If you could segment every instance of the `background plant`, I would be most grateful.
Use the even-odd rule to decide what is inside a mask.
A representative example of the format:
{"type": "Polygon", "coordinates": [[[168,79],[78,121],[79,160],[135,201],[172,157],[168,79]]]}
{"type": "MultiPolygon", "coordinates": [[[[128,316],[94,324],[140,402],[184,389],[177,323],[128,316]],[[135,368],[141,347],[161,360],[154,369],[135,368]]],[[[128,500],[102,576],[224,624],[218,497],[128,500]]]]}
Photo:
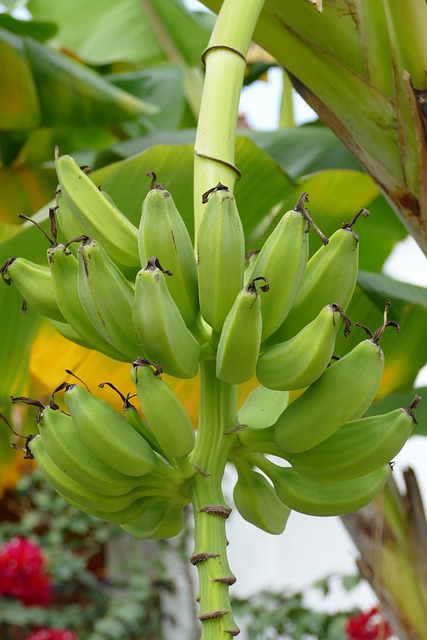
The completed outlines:
{"type": "MultiPolygon", "coordinates": [[[[90,516],[70,505],[53,490],[37,471],[22,478],[14,492],[8,494],[9,513],[0,525],[0,547],[10,545],[12,541],[22,540],[22,556],[14,571],[22,571],[27,577],[22,586],[22,594],[1,593],[0,626],[5,637],[21,638],[32,629],[39,627],[71,630],[81,640],[100,640],[112,636],[137,640],[141,638],[162,639],[162,591],[173,588],[162,561],[162,555],[141,554],[141,546],[136,544],[121,555],[121,573],[110,574],[106,548],[123,533],[119,527],[90,516]],[[26,596],[32,581],[41,584],[41,575],[48,590],[46,603],[42,598],[30,602],[26,596]],[[27,543],[32,555],[42,553],[44,558],[44,568],[30,563],[30,554],[24,550],[27,543]]],[[[181,554],[180,547],[163,542],[163,553],[181,554]]]]}

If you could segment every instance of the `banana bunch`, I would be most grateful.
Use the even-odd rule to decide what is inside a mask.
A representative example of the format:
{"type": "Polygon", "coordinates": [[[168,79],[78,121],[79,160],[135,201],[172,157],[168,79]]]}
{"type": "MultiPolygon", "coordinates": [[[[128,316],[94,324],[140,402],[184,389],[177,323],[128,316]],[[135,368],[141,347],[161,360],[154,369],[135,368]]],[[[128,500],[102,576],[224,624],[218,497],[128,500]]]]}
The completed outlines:
{"type": "Polygon", "coordinates": [[[5,284],[14,284],[29,305],[45,316],[62,335],[119,361],[132,363],[131,374],[143,415],[123,396],[123,416],[79,384],[63,384],[69,416],[52,403],[38,409],[39,434],[27,441],[28,455],[34,456],[47,480],[69,501],[94,515],[120,523],[132,536],[164,537],[178,533],[183,523],[182,507],[190,500],[192,478],[198,467],[191,464],[197,445],[194,429],[180,400],[161,374],[189,380],[198,374],[200,361],[213,361],[217,380],[228,390],[255,378],[260,383],[240,408],[232,409],[237,424],[224,426],[223,434],[232,433],[229,455],[237,470],[234,504],[246,520],[273,534],[283,531],[291,509],[314,515],[340,515],[368,503],[391,475],[390,462],[411,434],[418,397],[406,408],[375,417],[363,417],[378,392],[385,360],[379,341],[387,326],[399,327],[387,317],[390,303],[386,303],[383,326],[363,340],[339,360],[334,358],[335,341],[341,328],[347,336],[352,323],[345,313],[356,285],[360,239],[353,228],[358,218],[369,214],[362,210],[327,239],[316,226],[305,207],[308,197],[304,192],[293,209],[284,213],[260,250],[245,252],[244,230],[234,196],[221,182],[203,195],[204,211],[194,243],[170,193],[154,177],[143,203],[138,228],[69,156],[55,157],[59,183],[56,206],[50,210],[51,233],[45,266],[11,257],[0,270],[5,284]],[[309,259],[309,228],[320,234],[322,245],[309,259]],[[274,466],[264,454],[272,454],[286,461],[287,467],[274,466]],[[299,390],[298,397],[289,404],[290,391],[299,390]]]}
{"type": "Polygon", "coordinates": [[[393,466],[390,462],[400,451],[411,434],[416,421],[414,410],[422,399],[416,395],[409,406],[380,415],[363,417],[377,392],[382,375],[384,356],[378,342],[387,326],[399,328],[396,322],[386,319],[390,302],[387,302],[382,326],[373,333],[361,325],[369,333],[369,338],[361,342],[345,356],[329,366],[318,379],[281,412],[275,421],[271,419],[259,425],[260,407],[248,411],[243,404],[239,417],[244,414],[247,428],[239,431],[238,437],[242,446],[234,449],[234,456],[240,458],[236,468],[242,468],[242,459],[247,463],[246,476],[250,473],[252,485],[256,484],[256,466],[268,477],[279,500],[289,508],[313,516],[345,515],[368,504],[384,485],[391,473],[393,466]],[[285,461],[285,467],[274,464],[259,452],[274,454],[285,461]]]}
{"type": "MultiPolygon", "coordinates": [[[[137,536],[154,538],[175,536],[183,526],[182,508],[190,501],[187,486],[187,477],[177,470],[176,462],[167,456],[153,435],[151,441],[157,443],[156,449],[152,447],[149,437],[145,440],[140,428],[135,428],[136,421],[135,416],[121,415],[106,402],[92,394],[83,385],[62,383],[53,393],[47,406],[36,400],[23,397],[11,398],[14,403],[20,402],[38,407],[37,420],[38,434],[26,437],[27,457],[34,458],[43,476],[62,497],[81,510],[110,522],[117,523],[125,528],[132,524],[132,532],[137,536]],[[69,414],[62,411],[54,401],[54,393],[65,389],[65,401],[69,414]]],[[[137,410],[128,403],[127,411],[137,410]]],[[[147,434],[152,430],[146,425],[147,434]]]]}

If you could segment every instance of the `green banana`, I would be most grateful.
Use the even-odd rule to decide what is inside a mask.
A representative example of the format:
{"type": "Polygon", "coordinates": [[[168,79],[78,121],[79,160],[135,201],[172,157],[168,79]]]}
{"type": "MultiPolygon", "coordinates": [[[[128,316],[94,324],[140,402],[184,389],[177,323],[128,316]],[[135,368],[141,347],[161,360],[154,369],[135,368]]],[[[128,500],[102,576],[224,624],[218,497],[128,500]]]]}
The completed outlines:
{"type": "Polygon", "coordinates": [[[141,516],[136,520],[128,524],[122,526],[122,529],[135,537],[147,539],[167,539],[175,536],[182,530],[184,523],[183,503],[172,500],[168,501],[164,500],[157,500],[153,497],[152,499],[147,498],[141,511],[141,516]]]}
{"type": "Polygon", "coordinates": [[[258,386],[249,394],[238,413],[238,417],[239,423],[247,426],[252,429],[264,429],[272,426],[289,404],[289,392],[272,390],[262,386],[258,386]]]}
{"type": "Polygon", "coordinates": [[[63,412],[47,406],[39,413],[37,422],[47,454],[56,465],[72,479],[93,491],[108,495],[120,495],[128,492],[142,484],[141,477],[130,476],[119,472],[99,458],[84,442],[72,418],[63,412]]]}
{"type": "Polygon", "coordinates": [[[387,326],[399,327],[396,322],[386,320],[390,301],[387,301],[383,324],[373,335],[370,331],[371,338],[360,343],[343,357],[326,369],[320,377],[282,413],[274,427],[274,439],[283,450],[293,453],[304,451],[315,446],[330,436],[341,427],[345,422],[362,417],[374,399],[379,387],[384,366],[384,355],[379,344],[380,337],[387,326]]]}
{"type": "Polygon", "coordinates": [[[309,479],[299,474],[292,467],[280,468],[271,478],[278,496],[281,501],[291,509],[308,515],[319,516],[338,516],[353,512],[367,505],[377,495],[391,475],[392,469],[391,464],[386,464],[368,474],[349,480],[330,482],[320,482],[309,479]]]}
{"type": "Polygon", "coordinates": [[[124,417],[128,423],[138,433],[145,439],[153,450],[161,455],[173,468],[174,464],[173,459],[164,452],[150,427],[142,418],[138,410],[130,401],[131,394],[124,396],[116,387],[109,382],[105,382],[98,385],[102,389],[106,384],[118,393],[123,402],[124,417]]]}
{"type": "Polygon", "coordinates": [[[88,317],[81,303],[78,290],[78,267],[76,258],[61,244],[54,244],[49,248],[47,253],[50,269],[54,294],[59,308],[68,325],[80,336],[81,340],[73,338],[66,326],[62,327],[54,324],[55,328],[63,335],[84,346],[95,349],[116,360],[123,361],[128,361],[128,357],[115,348],[103,338],[88,317]]]}
{"type": "Polygon", "coordinates": [[[90,236],[101,242],[112,259],[125,266],[134,267],[139,265],[138,240],[138,230],[129,220],[112,202],[110,198],[107,199],[85,172],[81,170],[73,158],[67,155],[57,156],[55,164],[62,196],[66,206],[76,219],[77,223],[85,229],[85,234],[90,236]]]}
{"type": "Polygon", "coordinates": [[[5,284],[9,285],[13,283],[20,294],[29,306],[39,313],[49,318],[58,322],[64,322],[64,318],[58,306],[55,296],[52,284],[52,280],[49,268],[32,262],[24,258],[17,258],[13,257],[6,261],[0,270],[1,275],[5,284]]]}
{"type": "Polygon", "coordinates": [[[136,500],[146,495],[153,495],[154,490],[150,487],[138,487],[124,494],[111,496],[88,489],[85,485],[71,478],[58,466],[54,462],[47,452],[42,436],[37,435],[29,440],[27,447],[34,458],[42,475],[53,488],[68,501],[77,505],[82,510],[95,515],[100,512],[107,514],[112,514],[128,508],[134,504],[136,500]]]}
{"type": "Polygon", "coordinates": [[[315,319],[289,340],[266,348],[258,360],[256,368],[256,375],[261,384],[269,388],[279,390],[294,390],[309,386],[315,382],[327,367],[332,357],[336,338],[342,319],[345,324],[344,334],[348,335],[350,331],[349,327],[351,323],[338,304],[330,304],[323,308],[315,319]]]}
{"type": "Polygon", "coordinates": [[[106,402],[92,394],[82,386],[75,384],[71,384],[66,387],[65,396],[65,401],[82,439],[94,454],[117,471],[132,476],[141,476],[153,470],[159,464],[154,453],[148,443],[106,402]]]}
{"type": "Polygon", "coordinates": [[[266,532],[272,534],[277,535],[283,532],[286,526],[287,521],[291,511],[278,497],[273,487],[264,476],[251,468],[246,461],[241,461],[236,458],[234,461],[236,465],[238,476],[233,492],[233,498],[235,506],[243,518],[247,521],[266,532]]]}
{"type": "Polygon", "coordinates": [[[245,245],[244,233],[234,197],[226,187],[220,183],[215,187],[204,194],[203,201],[207,203],[199,228],[197,242],[199,300],[201,313],[204,319],[212,328],[216,332],[221,331],[225,319],[243,285],[245,245]]]}
{"type": "Polygon", "coordinates": [[[230,384],[239,384],[248,380],[254,375],[260,348],[262,327],[261,300],[256,285],[256,280],[262,280],[266,283],[260,287],[262,291],[269,291],[268,281],[262,277],[256,277],[247,286],[239,292],[233,305],[225,319],[217,348],[216,374],[219,379],[230,384]]]}
{"type": "Polygon", "coordinates": [[[82,307],[95,328],[115,349],[126,356],[131,361],[140,354],[141,350],[134,331],[132,319],[132,313],[134,294],[134,287],[110,258],[99,242],[85,238],[78,248],[78,292],[82,307]]]}
{"type": "Polygon", "coordinates": [[[357,219],[361,215],[365,216],[369,213],[363,209],[349,223],[345,224],[330,237],[328,244],[321,247],[311,258],[307,264],[302,281],[292,307],[286,319],[271,338],[269,342],[274,343],[282,342],[292,337],[313,320],[324,306],[333,302],[337,304],[345,311],[352,297],[356,285],[359,259],[359,238],[352,228],[357,219]]]}
{"type": "Polygon", "coordinates": [[[51,209],[62,235],[65,242],[71,241],[73,239],[82,235],[86,235],[87,231],[77,220],[70,209],[67,205],[60,189],[57,190],[56,197],[56,206],[51,209]]]}
{"type": "Polygon", "coordinates": [[[138,241],[140,264],[144,266],[152,256],[156,256],[161,264],[167,265],[174,277],[167,279],[167,286],[187,326],[194,325],[199,313],[197,273],[197,266],[192,242],[186,226],[169,192],[160,183],[156,185],[149,191],[143,203],[142,212],[138,235],[138,241]]]}
{"type": "Polygon", "coordinates": [[[127,525],[139,519],[141,514],[144,510],[146,503],[153,497],[150,495],[145,497],[135,498],[133,502],[126,507],[117,511],[111,512],[89,507],[84,503],[80,503],[79,501],[73,500],[62,494],[58,491],[59,494],[72,505],[78,509],[100,519],[120,526],[127,525]]]}
{"type": "Polygon", "coordinates": [[[197,375],[200,352],[200,345],[186,325],[178,307],[168,289],[165,274],[170,275],[170,272],[163,270],[158,259],[153,257],[148,260],[147,266],[138,272],[135,283],[135,292],[133,308],[133,326],[143,353],[150,360],[160,362],[165,373],[180,378],[191,378],[197,375]]]}
{"type": "Polygon", "coordinates": [[[181,458],[190,454],[194,446],[195,440],[194,430],[189,417],[180,401],[174,392],[161,378],[162,368],[143,358],[139,358],[133,363],[132,372],[132,378],[137,391],[142,410],[158,442],[167,455],[176,458],[181,458]]]}
{"type": "Polygon", "coordinates": [[[408,407],[394,410],[386,414],[373,416],[347,422],[334,434],[316,446],[304,452],[285,455],[288,460],[299,474],[316,481],[325,481],[329,482],[347,480],[370,473],[393,459],[402,448],[411,434],[413,427],[416,422],[413,411],[421,399],[418,395],[408,407]]]}
{"type": "Polygon", "coordinates": [[[308,194],[303,193],[294,209],[285,213],[264,244],[255,261],[250,277],[265,276],[270,286],[270,295],[262,301],[262,340],[266,339],[278,329],[290,311],[300,287],[308,259],[309,242],[308,241],[309,219],[303,205],[308,194]]]}

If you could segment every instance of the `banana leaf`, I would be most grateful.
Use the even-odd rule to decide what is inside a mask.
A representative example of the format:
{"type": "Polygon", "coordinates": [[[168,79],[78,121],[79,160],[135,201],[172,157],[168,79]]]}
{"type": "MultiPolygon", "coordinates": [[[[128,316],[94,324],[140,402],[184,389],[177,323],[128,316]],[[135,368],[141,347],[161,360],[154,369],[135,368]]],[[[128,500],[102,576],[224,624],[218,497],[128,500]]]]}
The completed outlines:
{"type": "Polygon", "coordinates": [[[1,129],[23,131],[40,125],[71,124],[88,125],[113,123],[154,112],[154,107],[113,86],[96,73],[83,66],[65,55],[55,52],[47,46],[28,36],[21,36],[1,28],[0,33],[0,48],[3,62],[0,72],[0,85],[7,99],[0,101],[0,115],[1,129]]]}
{"type": "Polygon", "coordinates": [[[27,7],[33,17],[39,20],[49,20],[59,25],[58,38],[62,45],[90,64],[99,65],[120,61],[138,66],[156,62],[163,62],[172,58],[176,62],[179,58],[191,67],[199,64],[201,51],[206,47],[210,32],[204,20],[200,20],[195,12],[189,12],[180,0],[120,0],[94,0],[90,3],[80,0],[73,2],[73,6],[52,0],[29,0],[27,7]]]}

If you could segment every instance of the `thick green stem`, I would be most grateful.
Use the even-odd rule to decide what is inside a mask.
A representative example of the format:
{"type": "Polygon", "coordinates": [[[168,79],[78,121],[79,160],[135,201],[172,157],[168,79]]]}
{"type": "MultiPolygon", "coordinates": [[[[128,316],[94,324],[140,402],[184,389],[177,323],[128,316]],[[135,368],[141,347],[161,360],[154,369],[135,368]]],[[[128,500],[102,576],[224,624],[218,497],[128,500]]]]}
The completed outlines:
{"type": "MultiPolygon", "coordinates": [[[[195,546],[191,561],[198,569],[200,617],[202,625],[202,640],[223,640],[240,633],[231,611],[229,588],[235,581],[227,560],[227,543],[225,526],[230,510],[225,501],[222,490],[223,475],[229,452],[237,437],[230,432],[237,426],[237,388],[216,379],[215,359],[201,361],[201,380],[199,426],[195,448],[190,461],[198,471],[191,482],[195,529],[195,546]]],[[[265,0],[224,0],[209,44],[203,55],[206,72],[195,145],[194,184],[194,225],[196,242],[198,229],[203,212],[202,195],[220,181],[233,192],[235,181],[241,176],[235,165],[234,152],[239,100],[246,66],[246,55],[258,17],[265,0]]]]}
{"type": "Polygon", "coordinates": [[[258,17],[265,0],[224,0],[208,46],[204,54],[206,73],[195,143],[194,198],[195,236],[203,213],[202,194],[220,182],[224,183],[232,192],[236,181],[240,174],[235,165],[234,151],[239,102],[246,65],[245,57],[253,34],[258,17]]]}
{"type": "Polygon", "coordinates": [[[195,530],[195,546],[191,561],[198,569],[199,589],[198,600],[200,607],[199,619],[202,623],[202,640],[222,640],[238,634],[239,630],[232,615],[229,588],[235,581],[227,560],[227,543],[225,526],[230,510],[225,501],[222,490],[222,480],[229,451],[234,441],[234,435],[225,433],[237,425],[237,407],[236,388],[217,380],[215,372],[215,361],[206,361],[201,363],[201,384],[199,426],[196,446],[190,461],[199,472],[192,478],[192,496],[195,530]]]}

